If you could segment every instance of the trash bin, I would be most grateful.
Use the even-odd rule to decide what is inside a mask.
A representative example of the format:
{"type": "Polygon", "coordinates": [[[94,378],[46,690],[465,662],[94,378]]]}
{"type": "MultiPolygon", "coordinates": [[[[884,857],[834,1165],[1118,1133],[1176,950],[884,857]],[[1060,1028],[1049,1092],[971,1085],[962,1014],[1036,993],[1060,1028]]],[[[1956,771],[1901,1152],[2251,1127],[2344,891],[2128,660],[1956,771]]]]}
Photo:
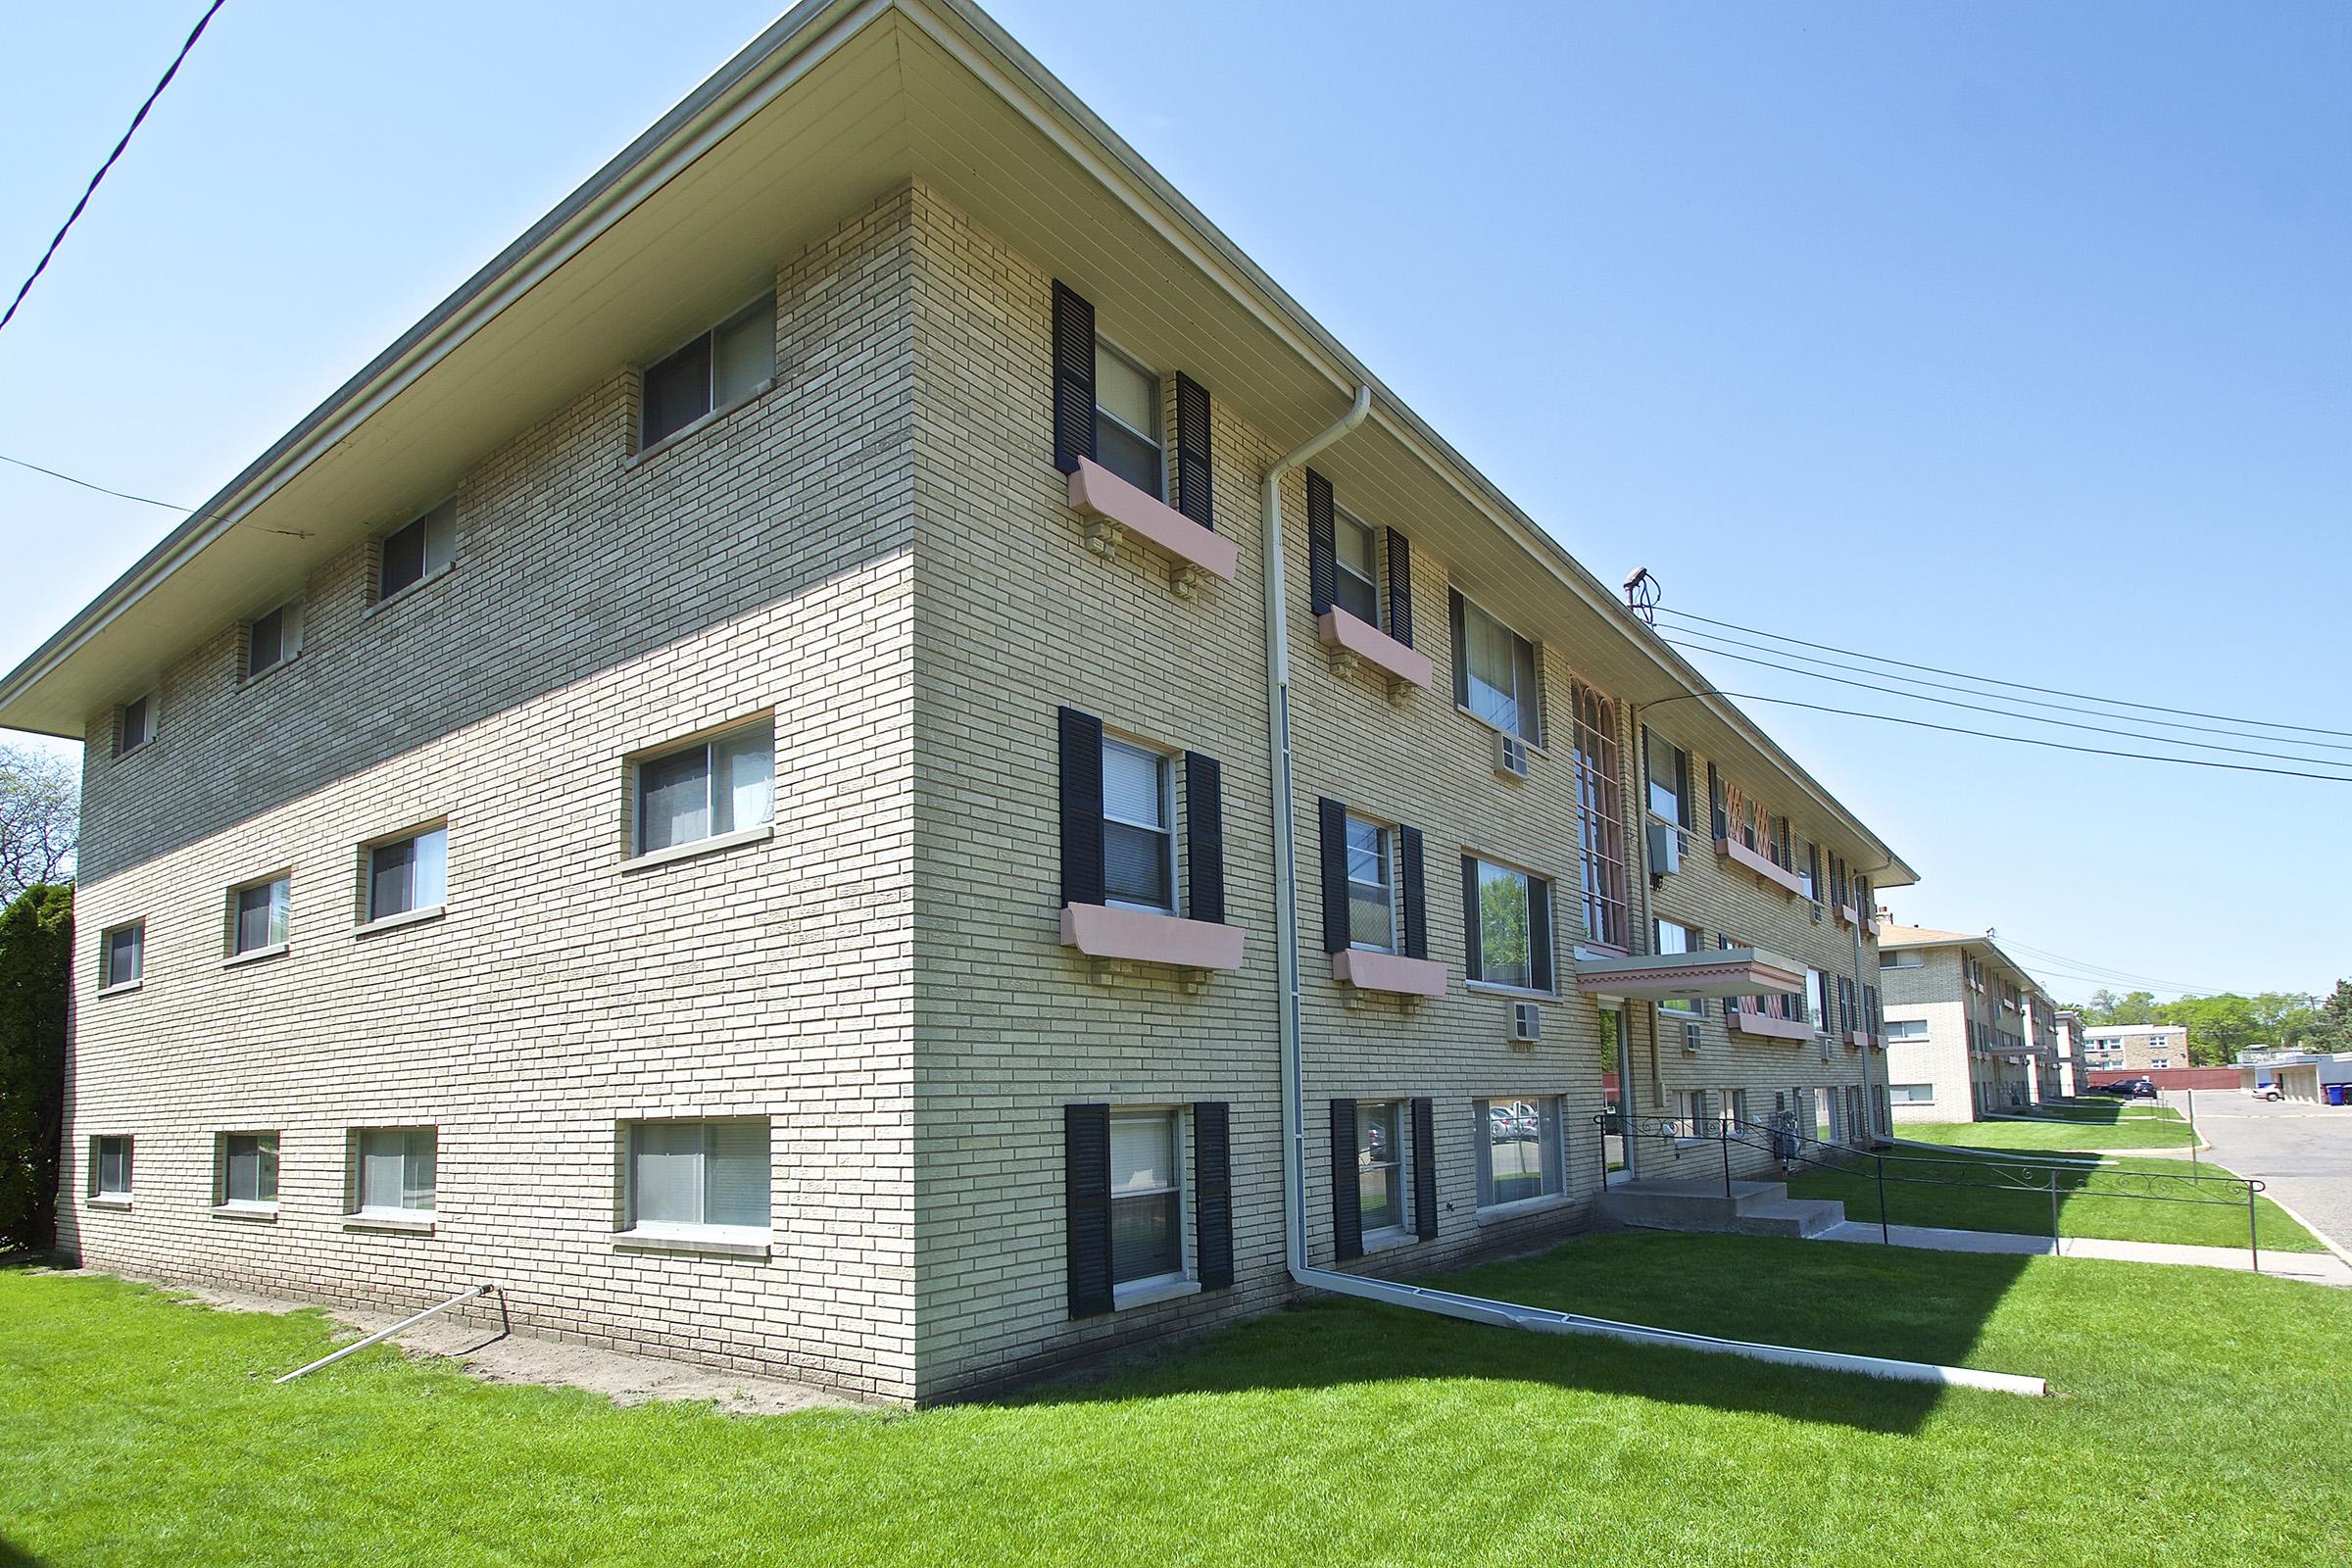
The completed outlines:
{"type": "Polygon", "coordinates": [[[2347,1102],[2346,1094],[2351,1085],[2340,1083],[2329,1083],[2325,1086],[2326,1103],[2331,1106],[2345,1106],[2347,1102]]]}

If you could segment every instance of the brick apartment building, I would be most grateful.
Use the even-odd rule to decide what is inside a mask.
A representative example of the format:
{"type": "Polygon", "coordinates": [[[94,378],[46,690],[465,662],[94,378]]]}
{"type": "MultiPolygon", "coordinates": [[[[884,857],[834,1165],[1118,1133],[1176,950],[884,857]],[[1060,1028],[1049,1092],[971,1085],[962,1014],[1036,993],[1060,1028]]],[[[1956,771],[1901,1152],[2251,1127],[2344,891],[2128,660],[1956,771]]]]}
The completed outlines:
{"type": "Polygon", "coordinates": [[[2062,1094],[2060,1013],[2046,992],[1988,936],[1886,924],[1880,940],[1892,1111],[1896,1122],[1973,1120],[1988,1112],[2025,1108],[2062,1094]]]}
{"type": "Polygon", "coordinates": [[[1715,1167],[1691,1137],[1722,1117],[1806,1116],[1845,1140],[1887,1126],[1874,895],[1915,879],[1901,859],[1408,410],[986,17],[961,0],[808,4],[780,21],[313,414],[0,684],[0,723],[84,740],[84,821],[63,1240],[93,1267],[401,1305],[494,1280],[519,1328],[928,1401],[1292,1299],[1295,1263],[1407,1274],[1540,1244],[1587,1225],[1605,1182],[1604,1082],[1617,1085],[1637,1174],[1715,1167]]]}
{"type": "Polygon", "coordinates": [[[2086,1072],[2108,1077],[2118,1072],[2183,1069],[2191,1066],[2186,1026],[2154,1024],[2085,1024],[2082,1036],[2082,1058],[2086,1072]]]}

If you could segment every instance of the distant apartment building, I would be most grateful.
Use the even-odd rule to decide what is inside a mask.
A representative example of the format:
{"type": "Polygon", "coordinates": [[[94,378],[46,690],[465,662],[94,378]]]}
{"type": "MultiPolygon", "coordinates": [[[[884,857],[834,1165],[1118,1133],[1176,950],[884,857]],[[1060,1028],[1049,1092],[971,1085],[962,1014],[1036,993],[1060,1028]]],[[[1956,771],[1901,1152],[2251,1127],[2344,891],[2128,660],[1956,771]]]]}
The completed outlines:
{"type": "Polygon", "coordinates": [[[2085,1026],[2082,1042],[2084,1068],[2091,1073],[2185,1068],[2191,1065],[2188,1048],[2188,1031],[2185,1026],[2157,1024],[2105,1024],[2085,1026]]]}
{"type": "Polygon", "coordinates": [[[1881,929],[1881,972],[1888,1046],[1889,1094],[1895,1122],[1972,1120],[1989,1112],[2025,1108],[2061,1091],[2059,1011],[2044,990],[1988,936],[1887,923],[1881,929]]]}
{"type": "Polygon", "coordinates": [[[1857,1143],[1888,1127],[1876,892],[1915,878],[1890,848],[1413,414],[992,22],[963,0],[809,3],[789,14],[324,404],[0,684],[0,723],[84,741],[83,856],[62,1240],[90,1266],[348,1301],[411,1304],[494,1280],[517,1328],[929,1401],[1295,1299],[1306,1267],[1405,1275],[1542,1245],[1586,1226],[1607,1182],[1720,1169],[1706,1127],[1793,1117],[1857,1143]]]}
{"type": "Polygon", "coordinates": [[[2082,1041],[2084,1026],[2080,1013],[2069,1009],[2059,1009],[2054,1016],[2053,1043],[2057,1057],[2058,1089],[2059,1096],[2071,1098],[2086,1092],[2088,1087],[2086,1059],[2082,1041]]]}

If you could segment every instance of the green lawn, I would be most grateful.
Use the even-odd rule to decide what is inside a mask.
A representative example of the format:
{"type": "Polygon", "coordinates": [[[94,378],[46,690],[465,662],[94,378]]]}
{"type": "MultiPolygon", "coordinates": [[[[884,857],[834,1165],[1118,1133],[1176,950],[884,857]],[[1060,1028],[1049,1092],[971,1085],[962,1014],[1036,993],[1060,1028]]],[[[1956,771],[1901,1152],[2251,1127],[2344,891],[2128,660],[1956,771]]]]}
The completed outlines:
{"type": "MultiPolygon", "coordinates": [[[[2125,1158],[2060,1175],[2059,1230],[2065,1236],[2242,1248],[2249,1242],[2242,1193],[2180,1180],[2193,1172],[2187,1160],[2125,1158]],[[2119,1195],[2141,1194],[2207,1200],[2203,1202],[2146,1201],[2119,1195]],[[2162,1179],[2138,1180],[2138,1172],[2162,1179]]],[[[1903,1150],[1887,1160],[1886,1218],[1892,1223],[2048,1236],[2052,1217],[2047,1191],[2020,1191],[2014,1183],[2042,1181],[2043,1171],[1960,1150],[1903,1150]],[[1945,1182],[1994,1182],[1999,1189],[1929,1184],[1945,1182]]],[[[1876,1223],[1880,1217],[1878,1185],[1867,1157],[1839,1170],[1810,1169],[1788,1180],[1790,1197],[1834,1199],[1844,1203],[1848,1219],[1876,1223]]],[[[2257,1235],[2265,1250],[2323,1251],[2325,1246],[2268,1200],[2256,1198],[2257,1235]]],[[[2226,1176],[2231,1172],[2204,1161],[2193,1174],[2226,1176]]]]}
{"type": "Polygon", "coordinates": [[[1334,1299],[1254,1320],[1105,1378],[1004,1401],[906,1415],[838,1411],[745,1419],[679,1404],[620,1408],[577,1392],[496,1386],[379,1348],[284,1389],[268,1381],[332,1342],[326,1320],[207,1311],[109,1279],[0,1275],[0,1563],[204,1564],[1004,1563],[1503,1563],[1845,1568],[2005,1561],[2129,1568],[2342,1562],[2352,1553],[2352,1480],[2342,1467],[2342,1346],[2352,1342],[2352,1294],[2217,1271],[1919,1252],[1727,1237],[1616,1235],[1455,1277],[1465,1288],[1642,1321],[2046,1375],[2058,1396],[2045,1400],[1893,1384],[1594,1340],[1539,1336],[1334,1299]]]}
{"type": "Polygon", "coordinates": [[[2095,1152],[2141,1150],[2162,1148],[2186,1150],[2193,1141],[2190,1126],[2175,1113],[2138,1110],[2124,1119],[2080,1113],[1950,1123],[1897,1123],[1895,1137],[1915,1142],[2026,1152],[2095,1152]]]}

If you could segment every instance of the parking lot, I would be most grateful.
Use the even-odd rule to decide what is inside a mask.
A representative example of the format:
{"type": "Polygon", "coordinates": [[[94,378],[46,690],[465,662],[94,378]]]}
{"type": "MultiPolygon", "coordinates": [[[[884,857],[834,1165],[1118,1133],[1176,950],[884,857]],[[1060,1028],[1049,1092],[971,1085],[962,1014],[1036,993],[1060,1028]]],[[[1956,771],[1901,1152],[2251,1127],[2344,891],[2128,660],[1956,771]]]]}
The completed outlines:
{"type": "MultiPolygon", "coordinates": [[[[2335,1109],[2295,1102],[2261,1102],[2236,1091],[2198,1092],[2195,1122],[2215,1151],[2215,1159],[2239,1175],[2263,1180],[2270,1195],[2299,1214],[2307,1224],[2338,1248],[2352,1252],[2352,1109],[2335,1109]]],[[[2186,1109],[2186,1097],[2168,1094],[2166,1102],[2186,1109]]]]}

